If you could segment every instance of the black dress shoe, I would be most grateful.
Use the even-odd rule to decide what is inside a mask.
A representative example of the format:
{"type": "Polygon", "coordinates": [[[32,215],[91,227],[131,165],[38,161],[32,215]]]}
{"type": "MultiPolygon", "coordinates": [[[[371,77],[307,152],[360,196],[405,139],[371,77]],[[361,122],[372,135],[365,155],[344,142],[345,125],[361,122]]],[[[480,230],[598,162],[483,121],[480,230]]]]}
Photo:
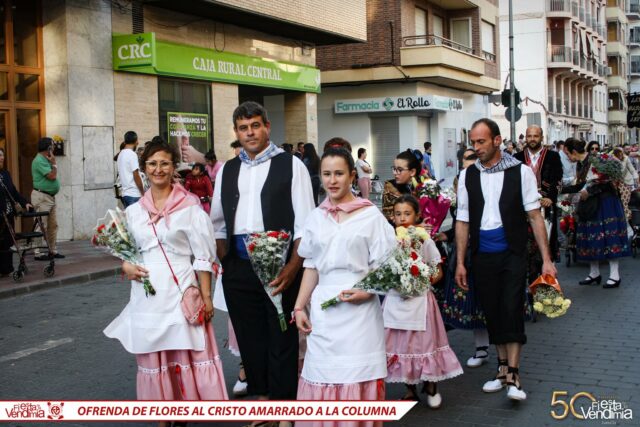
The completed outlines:
{"type": "Polygon", "coordinates": [[[586,279],[579,282],[579,285],[590,285],[594,283],[600,284],[601,282],[601,275],[596,276],[598,277],[593,278],[590,276],[589,275],[586,279]]]}
{"type": "Polygon", "coordinates": [[[36,255],[35,257],[35,260],[40,261],[48,261],[52,259],[52,257],[48,255],[44,254],[40,255],[36,255]]]}
{"type": "Polygon", "coordinates": [[[622,279],[614,280],[610,278],[609,278],[605,284],[604,283],[603,288],[608,289],[612,288],[616,288],[620,286],[621,280],[622,279]]]}
{"type": "Polygon", "coordinates": [[[65,257],[65,256],[59,253],[56,253],[54,256],[54,258],[59,259],[64,259],[65,257]]]}

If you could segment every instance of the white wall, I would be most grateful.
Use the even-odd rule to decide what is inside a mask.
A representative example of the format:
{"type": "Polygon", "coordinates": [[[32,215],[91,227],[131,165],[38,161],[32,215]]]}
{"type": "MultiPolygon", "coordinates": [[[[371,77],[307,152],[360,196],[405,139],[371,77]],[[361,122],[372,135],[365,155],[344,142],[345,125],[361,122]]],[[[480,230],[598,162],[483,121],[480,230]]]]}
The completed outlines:
{"type": "MultiPolygon", "coordinates": [[[[536,12],[544,12],[545,2],[539,1],[514,1],[514,80],[516,88],[520,91],[521,100],[527,97],[547,105],[548,101],[547,65],[547,51],[546,20],[545,15],[536,12]]],[[[504,1],[500,1],[501,20],[500,25],[500,32],[501,82],[505,83],[509,73],[509,23],[506,17],[508,9],[504,1]]],[[[543,108],[535,103],[521,104],[522,117],[516,124],[516,140],[520,134],[525,134],[527,125],[526,114],[531,113],[541,113],[541,122],[546,124],[547,118],[543,108]]],[[[505,117],[505,109],[502,105],[498,106],[491,104],[491,116],[499,125],[504,138],[510,138],[510,127],[509,122],[505,117]]],[[[545,128],[545,135],[549,134],[545,128]]]]}

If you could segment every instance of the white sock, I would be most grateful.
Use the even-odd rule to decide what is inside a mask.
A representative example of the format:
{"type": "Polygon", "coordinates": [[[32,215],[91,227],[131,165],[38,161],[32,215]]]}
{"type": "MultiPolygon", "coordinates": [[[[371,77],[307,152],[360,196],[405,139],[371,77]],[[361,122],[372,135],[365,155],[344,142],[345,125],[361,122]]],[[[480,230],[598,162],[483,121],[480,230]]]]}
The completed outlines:
{"type": "Polygon", "coordinates": [[[487,329],[482,328],[484,329],[475,329],[473,330],[474,334],[474,339],[476,348],[481,347],[489,347],[489,338],[487,329]]]}
{"type": "Polygon", "coordinates": [[[617,260],[611,260],[609,261],[610,273],[610,278],[616,281],[620,279],[619,270],[619,261],[617,260]]]}
{"type": "Polygon", "coordinates": [[[591,261],[590,264],[590,271],[589,275],[591,278],[595,278],[599,276],[600,274],[599,266],[599,262],[597,261],[591,261]]]}

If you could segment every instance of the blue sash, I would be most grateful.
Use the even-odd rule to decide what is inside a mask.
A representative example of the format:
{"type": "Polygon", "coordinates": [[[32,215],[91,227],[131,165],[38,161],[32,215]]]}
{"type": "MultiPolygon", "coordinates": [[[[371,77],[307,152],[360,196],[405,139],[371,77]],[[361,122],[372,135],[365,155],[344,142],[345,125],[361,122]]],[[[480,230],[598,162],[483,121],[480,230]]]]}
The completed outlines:
{"type": "Polygon", "coordinates": [[[506,239],[506,235],[503,227],[491,230],[480,230],[479,248],[479,252],[486,253],[496,253],[503,252],[508,250],[508,243],[506,239]]]}
{"type": "Polygon", "coordinates": [[[249,260],[249,257],[246,246],[244,242],[244,238],[246,237],[246,234],[242,234],[240,235],[234,235],[233,238],[233,244],[235,248],[237,256],[242,259],[245,260],[249,260]]]}

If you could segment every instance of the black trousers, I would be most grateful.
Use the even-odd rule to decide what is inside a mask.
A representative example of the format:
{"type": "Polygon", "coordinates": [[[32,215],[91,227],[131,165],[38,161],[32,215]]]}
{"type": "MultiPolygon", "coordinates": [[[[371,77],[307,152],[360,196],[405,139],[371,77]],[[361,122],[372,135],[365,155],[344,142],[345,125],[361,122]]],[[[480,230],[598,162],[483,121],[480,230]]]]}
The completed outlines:
{"type": "Polygon", "coordinates": [[[298,373],[298,333],[295,324],[289,324],[290,314],[293,309],[299,289],[301,274],[296,280],[283,294],[283,307],[288,327],[286,331],[282,332],[280,326],[276,309],[264,290],[260,281],[253,271],[250,261],[241,259],[232,254],[223,259],[223,274],[222,278],[224,293],[229,315],[234,329],[245,370],[249,395],[268,395],[271,400],[296,400],[298,373]]]}
{"type": "Polygon", "coordinates": [[[477,253],[472,256],[472,271],[476,292],[485,315],[490,344],[526,343],[526,337],[524,329],[524,312],[527,265],[527,258],[526,254],[519,255],[509,251],[498,253],[477,253]]]}

